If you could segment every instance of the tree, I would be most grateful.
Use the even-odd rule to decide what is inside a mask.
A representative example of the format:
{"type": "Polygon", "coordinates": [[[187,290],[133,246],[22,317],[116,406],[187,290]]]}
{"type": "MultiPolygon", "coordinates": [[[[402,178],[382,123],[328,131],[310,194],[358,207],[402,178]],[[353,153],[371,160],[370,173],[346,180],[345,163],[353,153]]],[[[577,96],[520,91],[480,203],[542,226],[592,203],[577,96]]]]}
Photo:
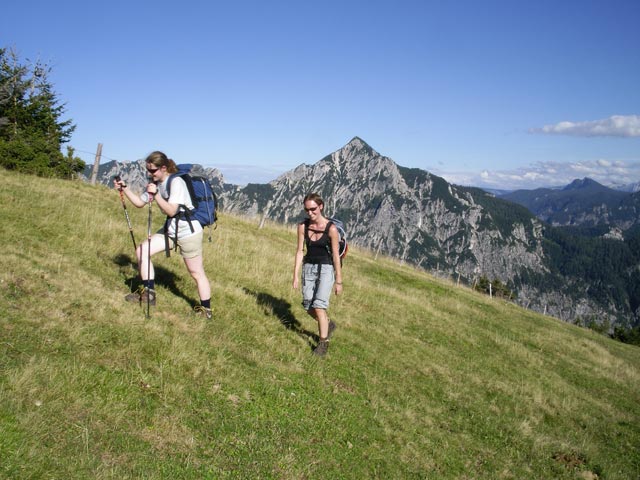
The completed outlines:
{"type": "Polygon", "coordinates": [[[4,48],[0,50],[0,166],[9,169],[44,176],[71,178],[84,169],[84,162],[73,155],[73,149],[69,149],[66,157],[61,151],[62,145],[68,142],[75,128],[71,120],[63,120],[65,104],[61,103],[52,85],[48,79],[51,71],[49,66],[39,61],[24,66],[15,51],[4,48]]]}

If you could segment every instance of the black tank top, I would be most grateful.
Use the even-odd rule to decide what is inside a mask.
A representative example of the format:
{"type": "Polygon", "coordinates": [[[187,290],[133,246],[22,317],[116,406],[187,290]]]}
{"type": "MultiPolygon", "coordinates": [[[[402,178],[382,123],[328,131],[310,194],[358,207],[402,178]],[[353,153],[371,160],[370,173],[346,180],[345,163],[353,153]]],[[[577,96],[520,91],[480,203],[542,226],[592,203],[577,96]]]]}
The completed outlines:
{"type": "Polygon", "coordinates": [[[308,219],[305,222],[305,232],[306,254],[304,258],[304,263],[315,264],[333,264],[330,250],[330,238],[328,232],[333,222],[328,222],[325,231],[310,228],[308,219]],[[323,233],[318,240],[311,240],[310,235],[312,233],[323,233]]]}

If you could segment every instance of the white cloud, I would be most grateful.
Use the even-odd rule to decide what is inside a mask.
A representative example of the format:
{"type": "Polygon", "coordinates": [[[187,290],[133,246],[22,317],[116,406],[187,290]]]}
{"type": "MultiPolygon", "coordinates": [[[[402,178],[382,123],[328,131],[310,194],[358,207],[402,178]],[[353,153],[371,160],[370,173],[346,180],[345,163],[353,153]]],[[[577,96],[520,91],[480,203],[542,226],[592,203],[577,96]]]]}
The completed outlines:
{"type": "Polygon", "coordinates": [[[538,128],[533,128],[528,131],[531,133],[566,135],[584,137],[606,136],[621,137],[640,137],[640,115],[615,115],[608,118],[594,121],[576,122],[565,121],[552,125],[548,125],[538,128]]]}
{"type": "Polygon", "coordinates": [[[553,162],[539,162],[532,165],[511,170],[494,171],[484,170],[478,173],[470,172],[433,172],[437,175],[441,176],[451,183],[487,188],[508,190],[523,189],[533,189],[543,187],[565,186],[574,180],[588,177],[606,186],[620,186],[635,183],[640,180],[640,161],[632,162],[602,160],[569,163],[553,162]]]}

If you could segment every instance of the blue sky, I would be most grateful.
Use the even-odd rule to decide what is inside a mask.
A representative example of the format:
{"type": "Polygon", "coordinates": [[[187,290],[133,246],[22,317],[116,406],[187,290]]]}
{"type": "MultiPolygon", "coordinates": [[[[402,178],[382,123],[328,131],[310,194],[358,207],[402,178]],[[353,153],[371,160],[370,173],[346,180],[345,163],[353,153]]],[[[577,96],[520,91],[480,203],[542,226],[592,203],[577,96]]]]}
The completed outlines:
{"type": "Polygon", "coordinates": [[[640,0],[434,1],[272,1],[94,2],[37,0],[4,4],[0,21],[0,47],[14,47],[23,59],[39,59],[53,66],[51,79],[77,128],[70,143],[89,164],[99,142],[105,159],[136,160],[159,148],[179,162],[199,163],[218,168],[230,183],[266,182],[302,163],[312,164],[358,136],[400,165],[425,169],[455,183],[506,189],[568,184],[572,179],[589,176],[608,185],[640,182],[640,0]]]}

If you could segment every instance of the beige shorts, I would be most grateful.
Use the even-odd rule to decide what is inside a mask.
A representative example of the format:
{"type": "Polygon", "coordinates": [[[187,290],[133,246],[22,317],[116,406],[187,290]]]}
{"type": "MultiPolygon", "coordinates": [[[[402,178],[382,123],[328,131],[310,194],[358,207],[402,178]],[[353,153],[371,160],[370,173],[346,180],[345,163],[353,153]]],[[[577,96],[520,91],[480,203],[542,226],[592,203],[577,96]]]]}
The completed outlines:
{"type": "MultiPolygon", "coordinates": [[[[202,256],[203,252],[202,242],[203,238],[203,230],[190,236],[178,239],[178,247],[180,254],[183,258],[190,259],[198,256],[202,256]]],[[[175,246],[174,237],[169,237],[169,245],[172,250],[175,246]]]]}

